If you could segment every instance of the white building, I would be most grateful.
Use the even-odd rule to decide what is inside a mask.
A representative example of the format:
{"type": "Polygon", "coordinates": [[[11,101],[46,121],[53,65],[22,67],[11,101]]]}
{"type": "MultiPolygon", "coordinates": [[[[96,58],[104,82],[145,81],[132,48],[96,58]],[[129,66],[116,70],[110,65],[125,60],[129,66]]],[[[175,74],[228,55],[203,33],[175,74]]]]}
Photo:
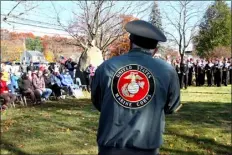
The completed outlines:
{"type": "Polygon", "coordinates": [[[30,64],[29,63],[31,62],[36,63],[34,62],[41,63],[45,63],[47,62],[45,58],[44,54],[38,51],[24,51],[21,56],[20,61],[22,63],[30,64]]]}

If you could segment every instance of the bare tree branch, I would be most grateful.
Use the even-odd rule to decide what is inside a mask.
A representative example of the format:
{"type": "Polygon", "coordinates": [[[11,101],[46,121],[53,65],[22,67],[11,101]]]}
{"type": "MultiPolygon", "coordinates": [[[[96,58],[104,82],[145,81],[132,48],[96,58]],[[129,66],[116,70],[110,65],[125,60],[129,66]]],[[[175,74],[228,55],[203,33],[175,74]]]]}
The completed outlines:
{"type": "Polygon", "coordinates": [[[102,0],[98,1],[90,1],[84,0],[86,1],[73,1],[74,5],[78,8],[74,10],[72,12],[74,16],[73,20],[69,22],[68,26],[64,26],[59,19],[59,14],[54,6],[54,9],[57,15],[57,20],[58,24],[76,40],[81,41],[77,45],[87,49],[89,47],[85,45],[90,43],[94,40],[96,41],[98,48],[105,50],[110,44],[116,40],[116,39],[124,34],[122,24],[123,18],[122,20],[122,15],[128,15],[128,12],[135,13],[135,8],[134,10],[132,3],[143,8],[138,11],[138,15],[144,13],[149,9],[142,7],[140,1],[140,4],[130,1],[128,5],[124,5],[120,7],[116,8],[117,4],[114,0],[106,1],[102,0]],[[78,39],[81,34],[82,36],[82,40],[78,39]],[[74,11],[78,9],[78,13],[74,11]]]}
{"type": "Polygon", "coordinates": [[[185,1],[181,1],[175,2],[179,4],[174,6],[170,3],[169,8],[171,8],[171,12],[172,11],[177,14],[179,18],[174,22],[172,18],[172,17],[176,15],[171,14],[167,14],[164,10],[169,26],[173,27],[178,32],[177,35],[171,31],[165,33],[168,34],[179,48],[179,52],[181,56],[181,62],[183,62],[183,56],[185,52],[185,51],[191,42],[194,37],[194,32],[195,30],[198,26],[198,21],[195,21],[194,17],[195,18],[197,18],[201,8],[195,6],[193,2],[194,1],[186,0],[185,1]],[[194,19],[194,23],[193,20],[193,18],[194,19]]]}

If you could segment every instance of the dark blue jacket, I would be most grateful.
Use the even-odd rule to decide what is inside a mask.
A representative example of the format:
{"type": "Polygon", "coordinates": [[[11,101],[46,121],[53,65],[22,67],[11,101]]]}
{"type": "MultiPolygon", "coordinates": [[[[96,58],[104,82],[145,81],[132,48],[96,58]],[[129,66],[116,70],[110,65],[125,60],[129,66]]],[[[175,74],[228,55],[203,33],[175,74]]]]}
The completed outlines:
{"type": "MultiPolygon", "coordinates": [[[[180,92],[178,76],[175,70],[171,65],[160,59],[154,58],[149,54],[141,51],[140,49],[132,49],[129,53],[107,60],[97,68],[92,84],[91,94],[92,102],[96,108],[100,111],[100,117],[97,138],[97,142],[100,150],[108,147],[124,149],[128,148],[137,149],[149,149],[154,150],[161,147],[162,141],[162,135],[164,131],[165,123],[165,114],[172,114],[180,105],[180,92]],[[126,75],[128,68],[131,72],[138,72],[129,68],[134,65],[134,66],[138,65],[142,68],[147,68],[139,70],[144,73],[149,80],[153,77],[154,81],[150,80],[150,87],[149,96],[138,102],[131,102],[128,96],[128,102],[118,95],[117,91],[123,90],[126,95],[134,95],[127,92],[136,93],[138,90],[138,80],[131,80],[134,85],[130,85],[128,81],[132,76],[123,77],[125,72],[126,75]],[[136,104],[141,104],[142,106],[144,102],[146,106],[136,107],[136,104]],[[120,86],[119,80],[124,86],[120,86]],[[123,82],[122,78],[127,81],[123,82]]],[[[141,94],[144,93],[142,88],[142,81],[140,81],[141,90],[139,90],[141,94]]],[[[134,79],[146,79],[145,77],[141,78],[134,76],[134,79]]]]}

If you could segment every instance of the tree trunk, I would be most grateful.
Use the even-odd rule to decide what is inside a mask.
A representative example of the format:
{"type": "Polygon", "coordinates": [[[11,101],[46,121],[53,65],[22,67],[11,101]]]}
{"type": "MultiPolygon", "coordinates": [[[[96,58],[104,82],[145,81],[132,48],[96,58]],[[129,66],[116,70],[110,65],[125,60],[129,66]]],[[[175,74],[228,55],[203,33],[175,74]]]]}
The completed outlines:
{"type": "Polygon", "coordinates": [[[184,53],[181,53],[181,64],[183,64],[184,57],[184,53]]]}

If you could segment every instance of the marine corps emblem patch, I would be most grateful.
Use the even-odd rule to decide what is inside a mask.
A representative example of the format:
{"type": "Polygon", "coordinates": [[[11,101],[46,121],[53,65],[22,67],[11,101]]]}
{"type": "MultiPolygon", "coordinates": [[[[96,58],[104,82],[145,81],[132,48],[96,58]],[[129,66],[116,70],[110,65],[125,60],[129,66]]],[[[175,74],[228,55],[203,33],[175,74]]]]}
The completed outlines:
{"type": "Polygon", "coordinates": [[[119,69],[115,74],[112,81],[111,87],[112,93],[116,101],[122,106],[126,108],[129,108],[134,109],[143,107],[149,103],[152,99],[155,92],[155,81],[153,76],[151,72],[146,68],[142,66],[138,65],[128,65],[119,69]]]}

